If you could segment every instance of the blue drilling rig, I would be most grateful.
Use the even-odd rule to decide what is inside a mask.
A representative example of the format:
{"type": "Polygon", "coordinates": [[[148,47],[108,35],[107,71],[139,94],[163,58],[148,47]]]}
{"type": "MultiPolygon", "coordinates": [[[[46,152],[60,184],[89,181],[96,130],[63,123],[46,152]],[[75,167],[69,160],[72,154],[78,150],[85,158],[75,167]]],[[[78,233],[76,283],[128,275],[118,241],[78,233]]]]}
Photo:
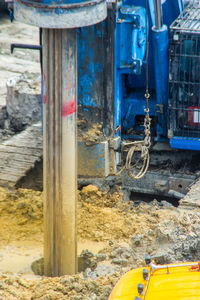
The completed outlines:
{"type": "MultiPolygon", "coordinates": [[[[79,65],[78,76],[79,80],[78,93],[79,113],[80,117],[84,116],[87,124],[96,123],[101,123],[104,138],[90,144],[79,141],[79,175],[83,185],[87,180],[96,182],[98,177],[107,177],[108,182],[111,175],[116,175],[120,167],[127,166],[126,154],[135,141],[143,141],[145,134],[145,117],[147,113],[147,104],[151,123],[151,146],[149,150],[150,158],[149,169],[144,176],[139,176],[139,180],[134,180],[123,171],[118,177],[124,190],[169,196],[181,197],[186,192],[188,185],[198,177],[200,164],[198,153],[200,149],[200,10],[199,3],[192,1],[187,5],[180,0],[147,0],[108,1],[108,17],[104,22],[90,27],[78,29],[78,53],[79,65]],[[148,98],[146,93],[148,87],[148,98]]],[[[134,162],[139,158],[137,148],[131,161],[129,156],[129,168],[133,163],[140,171],[143,166],[134,162]]]]}
{"type": "MultiPolygon", "coordinates": [[[[62,6],[64,10],[55,11],[53,18],[54,29],[65,23],[65,28],[77,28],[78,100],[78,126],[79,130],[78,147],[78,168],[79,182],[81,186],[90,183],[110,185],[119,184],[128,196],[134,192],[180,197],[185,194],[189,185],[199,177],[200,161],[198,153],[200,149],[200,8],[198,0],[191,0],[187,5],[181,0],[107,0],[107,18],[101,23],[101,16],[94,26],[87,22],[87,14],[79,15],[80,21],[76,17],[69,22],[67,18],[80,5],[79,1],[62,1],[58,3],[62,6]],[[56,14],[58,14],[61,23],[56,26],[56,14]],[[73,6],[66,11],[66,3],[73,6]]],[[[18,0],[16,6],[16,13],[22,18],[20,9],[22,4],[29,10],[30,19],[28,23],[41,27],[50,26],[51,20],[45,11],[40,11],[44,14],[39,23],[34,16],[34,8],[31,1],[18,0]]],[[[48,1],[48,5],[54,5],[53,1],[48,1]]],[[[97,20],[98,13],[94,16],[97,20]]],[[[87,7],[87,1],[83,1],[87,7]]],[[[36,6],[40,5],[40,0],[36,6]]]]}

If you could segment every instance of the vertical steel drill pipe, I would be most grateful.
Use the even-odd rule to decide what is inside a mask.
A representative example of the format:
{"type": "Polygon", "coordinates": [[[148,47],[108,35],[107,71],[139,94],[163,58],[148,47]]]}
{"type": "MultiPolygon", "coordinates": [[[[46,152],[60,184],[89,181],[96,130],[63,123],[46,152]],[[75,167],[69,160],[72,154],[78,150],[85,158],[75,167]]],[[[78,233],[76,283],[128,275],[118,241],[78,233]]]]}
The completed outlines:
{"type": "Polygon", "coordinates": [[[77,70],[77,54],[76,29],[43,29],[43,116],[44,138],[44,160],[43,164],[44,168],[44,239],[45,243],[44,248],[44,272],[46,276],[60,276],[66,274],[74,274],[77,270],[77,263],[76,258],[77,254],[76,225],[76,192],[77,188],[76,159],[76,101],[77,97],[76,92],[77,70]]]}
{"type": "Polygon", "coordinates": [[[156,29],[160,29],[163,25],[162,7],[161,0],[154,0],[155,12],[155,27],[156,29]]]}
{"type": "Polygon", "coordinates": [[[76,198],[77,186],[76,161],[77,143],[76,136],[77,64],[77,53],[76,28],[92,25],[103,21],[107,15],[107,9],[106,0],[65,0],[61,1],[43,0],[14,0],[14,6],[15,18],[19,21],[42,28],[43,32],[43,39],[42,43],[43,51],[43,121],[44,143],[44,161],[43,163],[44,175],[44,271],[46,276],[57,276],[76,273],[77,269],[76,210],[76,198]]]}

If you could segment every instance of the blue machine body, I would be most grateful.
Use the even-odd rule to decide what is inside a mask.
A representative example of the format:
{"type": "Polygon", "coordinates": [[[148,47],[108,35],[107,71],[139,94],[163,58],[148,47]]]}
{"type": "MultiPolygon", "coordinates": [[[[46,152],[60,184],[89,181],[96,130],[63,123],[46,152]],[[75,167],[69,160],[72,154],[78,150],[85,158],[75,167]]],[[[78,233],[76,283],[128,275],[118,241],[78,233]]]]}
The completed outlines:
{"type": "MultiPolygon", "coordinates": [[[[79,83],[78,91],[79,97],[79,106],[85,112],[89,111],[91,115],[94,115],[91,108],[95,108],[98,118],[103,120],[105,133],[127,139],[143,139],[143,121],[145,113],[144,111],[146,104],[145,98],[146,78],[145,72],[146,68],[146,47],[145,0],[123,0],[114,7],[115,12],[112,22],[114,23],[113,32],[108,33],[113,36],[114,41],[113,45],[114,59],[109,63],[113,65],[113,87],[112,85],[104,72],[107,62],[105,60],[105,40],[108,24],[108,19],[100,24],[80,29],[78,33],[79,83]],[[108,104],[109,100],[105,94],[104,85],[106,85],[113,89],[113,111],[109,113],[113,120],[112,132],[109,132],[107,123],[104,118],[107,116],[108,104]]],[[[148,0],[148,13],[147,18],[149,54],[149,86],[150,96],[149,105],[150,115],[152,119],[152,130],[156,141],[168,142],[167,132],[168,126],[167,122],[168,118],[168,82],[169,56],[168,58],[169,35],[168,28],[184,8],[181,0],[170,0],[162,1],[163,19],[164,25],[159,30],[155,29],[155,15],[154,0],[148,0]]],[[[175,147],[174,142],[170,146],[175,147]]]]}
{"type": "Polygon", "coordinates": [[[103,104],[102,81],[102,74],[104,66],[103,55],[103,45],[102,41],[103,35],[103,28],[105,27],[105,23],[100,23],[100,24],[78,29],[78,44],[79,72],[79,82],[78,91],[79,105],[86,110],[90,108],[90,107],[102,109],[103,104]]]}
{"type": "Polygon", "coordinates": [[[161,139],[167,137],[167,123],[168,101],[168,77],[169,61],[168,50],[169,42],[168,33],[168,29],[166,25],[163,25],[161,29],[162,30],[158,30],[154,27],[152,27],[153,49],[154,68],[155,76],[156,101],[155,115],[157,113],[157,124],[156,129],[158,138],[156,139],[161,139]]]}
{"type": "Polygon", "coordinates": [[[174,136],[173,138],[170,138],[170,143],[171,147],[177,149],[194,150],[199,151],[200,149],[200,139],[198,138],[178,137],[174,136]]]}
{"type": "MultiPolygon", "coordinates": [[[[121,136],[127,138],[133,138],[135,139],[142,138],[144,111],[146,104],[144,95],[145,93],[146,77],[145,70],[146,66],[145,53],[146,48],[145,25],[145,1],[124,1],[122,3],[122,8],[119,9],[116,17],[116,44],[115,51],[116,55],[115,72],[115,99],[116,105],[115,128],[121,126],[121,136]],[[124,56],[123,52],[127,53],[126,43],[132,43],[130,32],[128,38],[126,33],[130,28],[130,23],[126,23],[126,19],[122,13],[125,9],[130,11],[130,7],[135,7],[135,15],[131,14],[132,20],[131,29],[137,37],[132,48],[132,57],[134,57],[132,64],[129,68],[124,68],[120,58],[124,56]],[[117,109],[121,106],[121,110],[117,109]]],[[[163,17],[165,24],[160,30],[155,30],[155,22],[154,1],[148,0],[148,33],[149,55],[149,60],[148,64],[149,68],[149,89],[151,96],[149,102],[150,115],[152,119],[155,133],[155,139],[158,141],[167,141],[167,111],[168,89],[168,27],[171,23],[179,14],[182,8],[182,3],[179,1],[173,1],[174,10],[171,1],[165,1],[163,5],[163,17]]]]}

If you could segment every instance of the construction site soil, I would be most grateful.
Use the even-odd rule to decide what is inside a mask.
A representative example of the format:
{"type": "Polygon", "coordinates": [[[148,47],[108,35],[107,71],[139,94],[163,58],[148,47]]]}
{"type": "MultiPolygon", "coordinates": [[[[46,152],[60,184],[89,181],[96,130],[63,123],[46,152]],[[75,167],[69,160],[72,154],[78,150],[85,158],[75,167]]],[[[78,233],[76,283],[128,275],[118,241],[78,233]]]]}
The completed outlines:
{"type": "MultiPolygon", "coordinates": [[[[112,288],[121,275],[130,269],[144,265],[144,257],[148,252],[157,263],[166,263],[178,261],[199,260],[200,250],[200,183],[197,182],[185,198],[179,202],[179,206],[175,207],[162,199],[144,202],[140,199],[136,201],[125,202],[119,189],[115,186],[115,192],[108,189],[104,191],[92,185],[83,187],[78,193],[78,258],[79,271],[76,275],[48,278],[43,275],[43,193],[38,191],[21,189],[11,190],[0,188],[0,300],[24,299],[59,300],[65,299],[74,300],[107,300],[112,288]]],[[[33,43],[38,44],[38,29],[18,23],[11,24],[7,16],[0,17],[0,113],[0,142],[8,138],[14,134],[8,123],[6,112],[6,83],[8,79],[29,72],[34,74],[40,72],[39,59],[39,53],[28,50],[15,50],[14,55],[10,55],[10,43],[33,43]]],[[[84,133],[81,138],[92,143],[101,139],[101,123],[84,133]]],[[[77,124],[85,128],[85,124],[77,124]]]]}
{"type": "MultiPolygon", "coordinates": [[[[130,269],[140,266],[144,266],[144,257],[147,252],[159,263],[192,260],[198,260],[200,252],[200,211],[198,206],[192,210],[190,206],[183,206],[175,207],[164,201],[160,202],[155,200],[148,203],[141,203],[135,207],[134,202],[124,202],[120,192],[109,193],[109,191],[101,191],[96,186],[90,185],[82,188],[78,193],[78,237],[79,273],[73,276],[66,276],[51,278],[43,276],[43,197],[42,192],[22,189],[14,190],[0,189],[0,273],[0,299],[68,299],[73,300],[82,299],[107,300],[112,288],[121,275],[130,269]]],[[[196,183],[197,188],[200,183],[196,183]]]]}

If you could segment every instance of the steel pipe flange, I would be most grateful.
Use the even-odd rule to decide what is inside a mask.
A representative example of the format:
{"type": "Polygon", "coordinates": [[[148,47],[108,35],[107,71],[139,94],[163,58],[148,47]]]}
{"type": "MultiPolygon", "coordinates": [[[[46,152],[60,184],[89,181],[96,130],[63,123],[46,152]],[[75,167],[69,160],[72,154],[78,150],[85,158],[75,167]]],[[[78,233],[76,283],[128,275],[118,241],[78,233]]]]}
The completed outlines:
{"type": "Polygon", "coordinates": [[[54,1],[53,3],[50,1],[42,1],[14,0],[14,9],[15,17],[18,21],[35,26],[43,28],[57,28],[61,29],[68,28],[74,28],[87,26],[92,25],[98,23],[102,21],[106,18],[107,14],[106,0],[102,0],[80,1],[81,0],[74,1],[70,0],[62,1],[54,1]]]}

